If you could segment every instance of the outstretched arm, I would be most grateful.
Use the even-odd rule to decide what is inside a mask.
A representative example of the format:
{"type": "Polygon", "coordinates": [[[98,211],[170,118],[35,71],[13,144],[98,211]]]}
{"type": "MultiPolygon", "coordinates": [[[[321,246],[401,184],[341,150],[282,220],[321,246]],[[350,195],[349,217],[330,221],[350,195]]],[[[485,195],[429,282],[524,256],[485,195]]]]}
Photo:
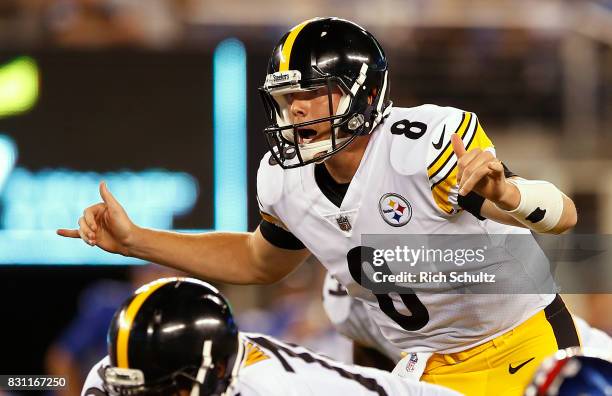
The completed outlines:
{"type": "Polygon", "coordinates": [[[256,284],[271,283],[281,279],[302,263],[310,254],[307,249],[293,250],[284,249],[274,246],[266,240],[258,229],[251,233],[214,232],[198,234],[186,234],[142,228],[132,222],[121,205],[110,192],[105,184],[101,182],[100,193],[103,201],[86,209],[79,221],[79,229],[61,229],[56,232],[63,237],[79,238],[93,246],[97,246],[109,252],[138,258],[178,269],[204,279],[235,284],[256,284]]]}

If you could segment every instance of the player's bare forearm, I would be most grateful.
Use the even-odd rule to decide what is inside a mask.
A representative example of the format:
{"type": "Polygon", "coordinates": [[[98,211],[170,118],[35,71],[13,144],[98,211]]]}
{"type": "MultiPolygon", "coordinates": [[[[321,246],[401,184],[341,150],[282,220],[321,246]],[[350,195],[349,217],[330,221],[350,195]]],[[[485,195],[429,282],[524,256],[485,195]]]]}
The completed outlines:
{"type": "Polygon", "coordinates": [[[309,254],[307,250],[293,251],[277,248],[267,242],[256,229],[254,233],[216,232],[197,234],[187,234],[141,228],[136,228],[128,245],[128,255],[175,268],[207,280],[235,284],[261,284],[272,283],[281,279],[302,263],[309,254]]]}

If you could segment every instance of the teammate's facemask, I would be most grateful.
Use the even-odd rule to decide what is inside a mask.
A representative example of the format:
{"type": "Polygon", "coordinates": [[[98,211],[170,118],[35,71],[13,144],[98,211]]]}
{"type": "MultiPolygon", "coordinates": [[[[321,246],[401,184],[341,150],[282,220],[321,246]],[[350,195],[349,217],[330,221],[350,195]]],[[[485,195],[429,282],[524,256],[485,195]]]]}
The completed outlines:
{"type": "Polygon", "coordinates": [[[275,48],[269,63],[267,77],[260,92],[269,122],[264,132],[273,159],[284,168],[293,168],[316,162],[320,162],[348,146],[356,137],[371,133],[390,111],[392,103],[388,100],[389,88],[387,77],[387,63],[383,50],[372,35],[354,23],[336,18],[319,18],[303,22],[286,33],[275,48]],[[292,123],[288,95],[322,89],[327,93],[329,106],[328,116],[298,123],[292,123]],[[309,127],[321,123],[329,123],[331,131],[329,138],[312,142],[307,138],[309,127]],[[342,92],[338,107],[334,112],[332,104],[332,92],[342,92]]]}
{"type": "Polygon", "coordinates": [[[103,380],[105,389],[110,395],[123,396],[173,395],[208,396],[218,396],[230,393],[235,382],[244,357],[244,349],[228,302],[215,288],[205,282],[188,278],[164,278],[148,284],[138,289],[132,297],[123,303],[113,318],[109,327],[108,342],[110,365],[102,368],[99,374],[103,380]]]}
{"type": "MultiPolygon", "coordinates": [[[[213,359],[210,351],[212,343],[208,341],[209,345],[204,345],[203,363],[199,368],[193,367],[184,367],[166,376],[151,381],[147,381],[142,370],[130,368],[120,368],[109,366],[103,367],[100,375],[103,379],[105,388],[110,396],[223,396],[231,394],[243,359],[236,359],[230,375],[226,375],[226,368],[222,366],[213,364],[213,359]],[[196,376],[191,375],[196,372],[196,376]]],[[[243,347],[239,342],[239,357],[243,354],[243,347]]]]}

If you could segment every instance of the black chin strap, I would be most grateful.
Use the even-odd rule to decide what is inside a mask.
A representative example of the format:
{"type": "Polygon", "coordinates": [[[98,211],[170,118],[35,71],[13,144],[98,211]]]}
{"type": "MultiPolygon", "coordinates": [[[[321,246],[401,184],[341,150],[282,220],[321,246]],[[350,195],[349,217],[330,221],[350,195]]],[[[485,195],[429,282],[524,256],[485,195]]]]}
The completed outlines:
{"type": "MultiPolygon", "coordinates": [[[[326,80],[328,91],[328,102],[329,114],[330,118],[334,116],[332,97],[332,88],[331,81],[329,78],[326,80]]],[[[336,147],[336,139],[334,127],[334,121],[330,119],[331,133],[332,149],[333,151],[336,147]]]]}
{"type": "Polygon", "coordinates": [[[372,128],[372,121],[376,118],[378,114],[374,105],[368,105],[365,110],[364,113],[364,118],[365,120],[358,133],[360,135],[368,135],[372,128]]]}

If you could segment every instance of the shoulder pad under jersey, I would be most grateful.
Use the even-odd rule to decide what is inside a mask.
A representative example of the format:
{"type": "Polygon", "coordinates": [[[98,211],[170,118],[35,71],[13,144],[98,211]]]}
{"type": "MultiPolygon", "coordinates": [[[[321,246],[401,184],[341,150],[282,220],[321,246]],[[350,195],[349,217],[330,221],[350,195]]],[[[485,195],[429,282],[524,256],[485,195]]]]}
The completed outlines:
{"type": "Polygon", "coordinates": [[[463,111],[450,107],[442,107],[430,104],[410,108],[394,108],[391,114],[384,124],[382,132],[389,135],[391,140],[390,149],[390,162],[395,171],[403,175],[412,175],[426,170],[428,160],[436,150],[442,151],[450,141],[450,137],[460,123],[463,111]]]}

